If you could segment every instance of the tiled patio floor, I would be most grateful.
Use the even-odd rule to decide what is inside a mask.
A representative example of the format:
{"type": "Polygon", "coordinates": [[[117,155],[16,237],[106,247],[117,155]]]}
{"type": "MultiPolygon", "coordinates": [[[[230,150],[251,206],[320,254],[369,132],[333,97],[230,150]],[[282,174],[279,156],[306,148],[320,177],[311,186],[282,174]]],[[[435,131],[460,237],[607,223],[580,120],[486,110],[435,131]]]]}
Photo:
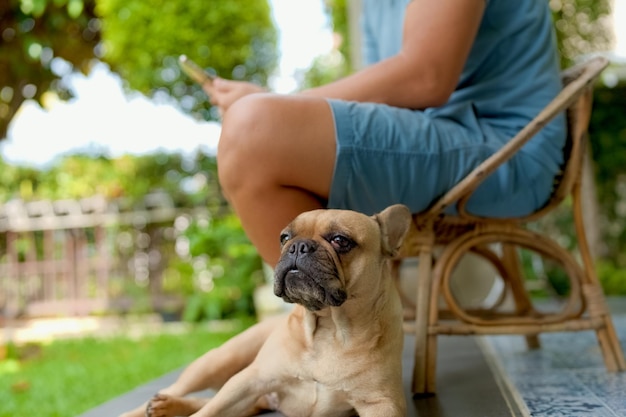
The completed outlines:
{"type": "MultiPolygon", "coordinates": [[[[497,365],[506,376],[526,408],[528,415],[535,417],[626,417],[626,372],[607,374],[594,332],[581,332],[579,333],[555,333],[541,336],[542,348],[535,350],[526,350],[523,337],[506,336],[488,337],[484,339],[484,349],[492,353],[497,365]]],[[[614,321],[623,349],[626,344],[626,315],[620,314],[614,316],[614,321]]]]}

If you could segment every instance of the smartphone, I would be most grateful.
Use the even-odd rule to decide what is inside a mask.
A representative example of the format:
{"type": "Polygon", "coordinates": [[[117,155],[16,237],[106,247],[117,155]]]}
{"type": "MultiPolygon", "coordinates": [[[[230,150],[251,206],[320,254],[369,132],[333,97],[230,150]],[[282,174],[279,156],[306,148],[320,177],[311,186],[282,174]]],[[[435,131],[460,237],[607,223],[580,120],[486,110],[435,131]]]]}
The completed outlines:
{"type": "Polygon", "coordinates": [[[195,63],[184,55],[179,56],[179,63],[182,70],[193,80],[201,85],[207,83],[211,83],[215,77],[213,74],[208,73],[195,63]]]}

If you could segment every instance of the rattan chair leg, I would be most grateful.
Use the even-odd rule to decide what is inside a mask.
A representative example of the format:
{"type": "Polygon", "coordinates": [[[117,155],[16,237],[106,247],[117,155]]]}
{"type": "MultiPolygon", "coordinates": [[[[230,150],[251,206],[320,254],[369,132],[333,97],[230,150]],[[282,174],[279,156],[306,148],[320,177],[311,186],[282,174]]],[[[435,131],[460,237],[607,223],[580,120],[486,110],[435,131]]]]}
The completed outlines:
{"type": "Polygon", "coordinates": [[[437,351],[437,335],[429,333],[427,336],[426,375],[426,382],[425,395],[433,395],[436,391],[436,373],[437,351]]]}
{"type": "MultiPolygon", "coordinates": [[[[513,300],[515,304],[516,313],[519,315],[525,315],[533,312],[534,310],[531,300],[525,287],[523,277],[521,271],[522,271],[516,246],[511,244],[502,243],[503,261],[507,271],[507,276],[504,280],[508,281],[509,287],[513,296],[513,300]]],[[[527,346],[530,350],[540,348],[539,336],[535,334],[525,336],[527,346]]]]}
{"type": "Polygon", "coordinates": [[[590,318],[600,318],[604,325],[596,328],[596,334],[607,370],[608,372],[626,371],[626,364],[622,348],[613,324],[604,296],[602,289],[598,283],[594,283],[595,277],[592,277],[591,282],[583,286],[583,293],[587,307],[587,311],[590,318]]]}
{"type": "Polygon", "coordinates": [[[588,312],[590,317],[601,317],[605,324],[603,328],[597,329],[596,333],[600,347],[602,352],[606,367],[609,372],[626,371],[626,363],[621,345],[616,333],[614,327],[600,282],[596,274],[593,257],[590,250],[585,230],[582,202],[582,193],[581,180],[580,176],[572,189],[574,220],[578,241],[579,249],[582,259],[586,282],[583,288],[583,293],[587,307],[588,312]]]}
{"type": "Polygon", "coordinates": [[[422,394],[435,393],[434,383],[429,383],[428,379],[429,369],[433,369],[434,365],[426,363],[429,361],[436,361],[436,352],[429,352],[428,333],[428,320],[429,316],[432,282],[432,247],[423,248],[420,252],[417,276],[418,281],[416,301],[415,332],[415,356],[412,387],[413,393],[418,395],[422,394]]]}
{"type": "MultiPolygon", "coordinates": [[[[607,355],[612,355],[613,359],[613,362],[615,362],[615,371],[626,371],[626,362],[623,351],[612,321],[610,315],[605,315],[604,320],[606,324],[604,331],[606,334],[607,343],[608,347],[606,349],[607,351],[610,349],[611,353],[607,352],[604,353],[605,359],[607,355]]],[[[603,346],[603,351],[605,348],[603,346]]]]}

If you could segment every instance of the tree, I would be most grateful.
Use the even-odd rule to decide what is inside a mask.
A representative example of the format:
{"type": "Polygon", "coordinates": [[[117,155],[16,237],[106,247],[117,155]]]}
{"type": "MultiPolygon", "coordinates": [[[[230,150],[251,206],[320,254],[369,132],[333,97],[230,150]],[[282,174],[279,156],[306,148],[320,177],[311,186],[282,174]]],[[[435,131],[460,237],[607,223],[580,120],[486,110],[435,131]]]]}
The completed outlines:
{"type": "Polygon", "coordinates": [[[41,102],[45,92],[52,90],[67,99],[71,93],[63,86],[62,77],[72,71],[88,72],[94,59],[102,59],[127,79],[129,88],[151,95],[174,97],[184,110],[202,115],[205,98],[200,89],[178,71],[176,57],[183,52],[201,64],[229,77],[264,82],[276,63],[276,32],[271,19],[268,0],[233,0],[226,2],[213,2],[201,0],[124,0],[5,0],[0,3],[0,139],[6,137],[8,126],[24,100],[31,99],[41,102]]]}
{"type": "Polygon", "coordinates": [[[6,137],[8,125],[26,98],[41,101],[43,94],[50,89],[58,92],[63,97],[67,97],[68,93],[59,78],[68,71],[68,65],[63,63],[60,58],[77,70],[87,72],[90,60],[94,58],[94,49],[99,41],[99,24],[94,12],[94,1],[86,0],[8,0],[0,3],[0,139],[6,137]]]}

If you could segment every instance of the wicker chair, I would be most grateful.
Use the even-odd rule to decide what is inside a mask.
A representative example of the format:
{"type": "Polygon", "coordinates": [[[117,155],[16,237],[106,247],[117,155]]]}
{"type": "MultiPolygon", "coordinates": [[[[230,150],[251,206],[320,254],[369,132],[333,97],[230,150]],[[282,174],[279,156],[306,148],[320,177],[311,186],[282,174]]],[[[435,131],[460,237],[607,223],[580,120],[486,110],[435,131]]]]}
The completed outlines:
{"type": "Polygon", "coordinates": [[[412,228],[394,264],[397,268],[406,257],[418,257],[417,295],[413,304],[404,294],[403,299],[414,313],[405,318],[405,330],[416,334],[413,392],[418,395],[435,393],[437,335],[519,334],[526,336],[529,347],[539,347],[538,333],[544,332],[595,330],[607,371],[625,371],[626,363],[607,308],[602,289],[596,276],[583,225],[581,202],[581,174],[592,102],[592,84],[609,62],[604,57],[596,57],[563,72],[563,90],[542,111],[509,142],[475,169],[424,212],[414,215],[412,228]],[[543,208],[526,217],[499,219],[476,217],[466,212],[465,206],[472,193],[484,179],[517,151],[550,120],[563,110],[567,110],[568,130],[566,160],[550,200],[543,208]],[[513,308],[503,309],[501,302],[486,308],[464,308],[455,298],[450,287],[450,276],[462,256],[470,251],[487,260],[496,269],[504,285],[502,297],[514,300],[513,308]],[[569,295],[559,310],[546,313],[535,308],[527,292],[521,271],[518,252],[520,248],[534,252],[561,265],[571,281],[569,295]],[[550,237],[529,229],[526,223],[539,219],[570,196],[581,262],[550,237]],[[458,214],[446,215],[443,210],[454,205],[458,214]],[[441,251],[436,257],[432,251],[436,248],[441,251]]]}

